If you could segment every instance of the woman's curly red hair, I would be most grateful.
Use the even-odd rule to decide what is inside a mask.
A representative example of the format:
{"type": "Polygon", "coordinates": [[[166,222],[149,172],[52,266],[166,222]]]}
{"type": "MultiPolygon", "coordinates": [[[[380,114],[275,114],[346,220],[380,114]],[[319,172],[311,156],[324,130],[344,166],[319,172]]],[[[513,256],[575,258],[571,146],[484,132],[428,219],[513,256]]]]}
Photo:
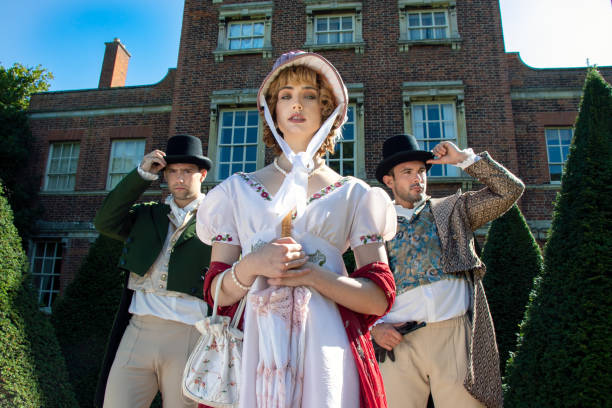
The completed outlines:
{"type": "MultiPolygon", "coordinates": [[[[319,100],[321,105],[322,123],[327,119],[338,105],[334,97],[330,86],[319,73],[306,66],[293,66],[283,69],[271,83],[265,95],[267,105],[273,118],[276,122],[276,107],[279,90],[291,82],[312,84],[316,86],[319,91],[319,100]]],[[[317,152],[317,156],[322,156],[327,152],[334,153],[334,146],[341,136],[340,122],[340,118],[337,118],[328,135],[317,152]]],[[[282,151],[275,139],[267,123],[264,118],[263,140],[267,147],[271,147],[276,155],[280,155],[282,151]]],[[[282,137],[282,134],[278,128],[278,132],[282,137]]],[[[263,119],[263,112],[261,112],[262,117],[263,119]]]]}

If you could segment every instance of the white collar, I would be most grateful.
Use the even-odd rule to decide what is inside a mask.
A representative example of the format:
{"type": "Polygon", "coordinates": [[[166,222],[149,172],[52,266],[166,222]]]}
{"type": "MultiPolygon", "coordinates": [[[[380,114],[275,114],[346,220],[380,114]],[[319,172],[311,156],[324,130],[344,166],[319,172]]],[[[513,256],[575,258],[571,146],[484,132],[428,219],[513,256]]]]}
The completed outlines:
{"type": "Polygon", "coordinates": [[[416,209],[420,207],[424,202],[430,198],[429,196],[425,196],[423,199],[415,203],[414,204],[412,208],[407,208],[400,205],[395,202],[395,199],[393,202],[395,208],[398,215],[410,219],[414,213],[416,209]]]}
{"type": "Polygon", "coordinates": [[[184,221],[186,215],[196,210],[201,202],[206,195],[200,192],[197,197],[192,201],[188,204],[182,208],[177,205],[172,194],[168,195],[165,200],[164,203],[170,206],[172,213],[181,226],[184,221]]]}

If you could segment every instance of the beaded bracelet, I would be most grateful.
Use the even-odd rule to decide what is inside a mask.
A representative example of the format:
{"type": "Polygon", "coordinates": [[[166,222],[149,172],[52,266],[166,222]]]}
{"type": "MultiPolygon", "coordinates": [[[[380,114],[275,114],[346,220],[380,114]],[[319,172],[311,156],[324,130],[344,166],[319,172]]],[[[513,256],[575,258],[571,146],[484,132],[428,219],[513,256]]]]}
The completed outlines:
{"type": "Polygon", "coordinates": [[[249,286],[246,286],[239,282],[237,278],[235,269],[239,261],[235,261],[237,262],[234,262],[231,268],[231,277],[236,286],[245,291],[248,291],[251,287],[253,285],[249,286]]]}

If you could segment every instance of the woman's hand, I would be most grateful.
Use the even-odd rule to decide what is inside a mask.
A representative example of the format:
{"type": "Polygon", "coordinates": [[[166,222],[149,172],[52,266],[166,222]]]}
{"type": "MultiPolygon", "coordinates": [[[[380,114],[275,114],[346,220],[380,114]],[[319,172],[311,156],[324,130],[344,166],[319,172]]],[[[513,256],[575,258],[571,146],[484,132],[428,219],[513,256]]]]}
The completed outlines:
{"type": "Polygon", "coordinates": [[[276,240],[266,245],[260,249],[245,256],[239,263],[236,268],[236,273],[240,280],[244,279],[244,284],[249,285],[254,281],[257,275],[264,276],[268,278],[274,279],[305,274],[307,270],[299,269],[306,264],[308,259],[300,244],[290,237],[285,237],[276,240]]]}
{"type": "Polygon", "coordinates": [[[277,277],[268,277],[268,285],[297,287],[298,286],[306,286],[313,287],[318,276],[321,277],[327,274],[332,274],[332,272],[313,263],[309,262],[305,262],[300,267],[294,268],[277,277]]]}

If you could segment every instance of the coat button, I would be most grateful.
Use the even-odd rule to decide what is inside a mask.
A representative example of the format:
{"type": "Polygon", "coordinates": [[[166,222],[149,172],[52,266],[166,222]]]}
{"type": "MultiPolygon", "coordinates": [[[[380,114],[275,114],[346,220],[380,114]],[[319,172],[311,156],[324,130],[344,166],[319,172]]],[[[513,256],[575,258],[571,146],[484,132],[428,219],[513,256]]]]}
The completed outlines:
{"type": "Polygon", "coordinates": [[[125,259],[121,259],[120,262],[121,265],[125,265],[126,262],[125,259]]]}
{"type": "Polygon", "coordinates": [[[197,290],[196,288],[192,287],[191,290],[191,294],[195,294],[197,290]]]}
{"type": "Polygon", "coordinates": [[[132,242],[133,242],[133,238],[132,237],[128,237],[126,241],[128,244],[132,242]]]}
{"type": "Polygon", "coordinates": [[[127,254],[128,252],[128,248],[124,246],[122,252],[124,253],[122,254],[127,254]]]}
{"type": "Polygon", "coordinates": [[[167,276],[166,274],[162,274],[161,276],[161,280],[164,281],[166,281],[167,277],[167,276]]]}

